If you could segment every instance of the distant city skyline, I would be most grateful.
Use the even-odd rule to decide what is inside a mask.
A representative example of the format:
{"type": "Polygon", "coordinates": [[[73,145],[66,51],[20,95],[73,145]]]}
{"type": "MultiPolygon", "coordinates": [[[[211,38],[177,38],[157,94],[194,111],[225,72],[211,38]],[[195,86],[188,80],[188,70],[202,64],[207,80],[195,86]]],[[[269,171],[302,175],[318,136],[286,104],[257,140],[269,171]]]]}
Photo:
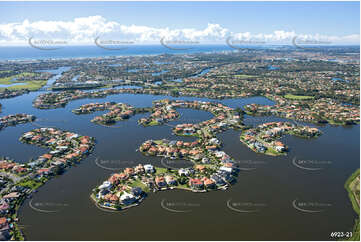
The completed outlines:
{"type": "Polygon", "coordinates": [[[209,44],[225,43],[227,39],[239,44],[255,43],[274,44],[291,44],[295,38],[303,43],[328,44],[360,44],[360,2],[354,2],[0,2],[1,13],[0,20],[0,45],[27,45],[30,39],[66,41],[68,45],[85,45],[94,43],[94,39],[98,37],[104,41],[126,41],[138,44],[159,44],[161,39],[175,43],[188,43],[209,44]]]}

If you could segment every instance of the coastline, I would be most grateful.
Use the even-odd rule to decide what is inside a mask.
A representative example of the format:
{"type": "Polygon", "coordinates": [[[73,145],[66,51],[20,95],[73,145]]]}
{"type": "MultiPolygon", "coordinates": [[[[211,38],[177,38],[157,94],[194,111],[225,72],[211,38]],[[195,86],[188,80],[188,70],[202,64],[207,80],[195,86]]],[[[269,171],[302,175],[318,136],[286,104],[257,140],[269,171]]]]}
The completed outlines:
{"type": "MultiPolygon", "coordinates": [[[[153,44],[145,44],[131,45],[136,48],[143,47],[151,47],[149,48],[159,47],[159,51],[155,53],[147,54],[128,53],[120,54],[118,53],[114,54],[114,52],[122,52],[122,50],[110,52],[109,55],[104,55],[104,52],[101,52],[102,49],[93,44],[85,45],[73,45],[62,48],[62,49],[71,48],[94,48],[95,51],[99,51],[100,53],[89,56],[83,56],[71,57],[70,52],[68,57],[61,56],[57,57],[46,57],[48,56],[40,57],[34,57],[36,56],[19,58],[12,58],[0,59],[0,63],[13,62],[13,63],[24,62],[51,61],[49,60],[83,60],[87,59],[108,58],[124,58],[133,56],[142,57],[149,57],[166,54],[178,55],[182,55],[190,53],[193,54],[201,54],[227,52],[233,52],[234,50],[227,46],[226,43],[218,44],[209,44],[197,45],[202,48],[211,47],[216,47],[222,48],[218,50],[204,49],[206,50],[198,49],[194,51],[184,50],[185,51],[167,49],[159,43],[155,43],[153,44]]],[[[24,48],[24,50],[37,50],[28,45],[23,45],[19,46],[0,46],[0,50],[7,48],[24,48]]],[[[144,52],[142,49],[135,51],[144,52]]]]}
{"type": "Polygon", "coordinates": [[[359,179],[360,175],[360,168],[353,173],[351,175],[346,181],[344,186],[347,192],[353,208],[356,213],[358,216],[358,217],[355,221],[352,232],[352,237],[351,237],[346,240],[353,241],[360,241],[360,209],[359,204],[357,200],[357,198],[355,198],[354,193],[351,189],[350,186],[355,180],[357,177],[357,175],[359,179]]]}

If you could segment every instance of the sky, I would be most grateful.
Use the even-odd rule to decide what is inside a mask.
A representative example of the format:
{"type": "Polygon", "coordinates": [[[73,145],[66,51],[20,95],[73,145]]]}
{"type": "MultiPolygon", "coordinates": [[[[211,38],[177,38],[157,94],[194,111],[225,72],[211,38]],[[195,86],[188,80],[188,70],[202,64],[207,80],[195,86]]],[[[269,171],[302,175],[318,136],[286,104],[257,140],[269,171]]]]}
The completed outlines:
{"type": "Polygon", "coordinates": [[[41,40],[64,40],[71,44],[84,44],[94,42],[95,38],[100,36],[101,40],[130,41],[137,43],[159,43],[160,39],[175,43],[185,43],[195,41],[202,43],[214,43],[224,41],[228,38],[241,42],[288,43],[295,37],[300,41],[309,41],[339,44],[359,44],[360,18],[360,2],[355,2],[0,2],[0,45],[24,44],[28,42],[29,38],[41,40]]]}

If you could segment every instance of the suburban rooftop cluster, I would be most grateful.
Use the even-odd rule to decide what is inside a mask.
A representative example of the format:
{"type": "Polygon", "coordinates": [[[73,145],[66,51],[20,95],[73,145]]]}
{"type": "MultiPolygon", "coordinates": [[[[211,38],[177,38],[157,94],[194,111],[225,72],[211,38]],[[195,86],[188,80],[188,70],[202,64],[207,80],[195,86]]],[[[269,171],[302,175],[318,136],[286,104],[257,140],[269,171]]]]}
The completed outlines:
{"type": "Polygon", "coordinates": [[[192,168],[171,169],[167,168],[155,167],[150,164],[144,165],[140,164],[134,167],[125,168],[122,172],[113,174],[99,186],[93,190],[91,197],[100,207],[118,210],[126,209],[138,205],[146,196],[148,191],[161,191],[171,189],[182,189],[194,192],[205,192],[220,189],[224,190],[236,181],[236,177],[238,173],[238,169],[232,161],[224,159],[225,162],[218,166],[202,165],[196,165],[192,168]]]}
{"type": "Polygon", "coordinates": [[[13,97],[19,96],[24,94],[29,93],[29,90],[25,89],[16,90],[12,90],[4,89],[5,90],[0,90],[0,99],[12,98],[13,97]]]}
{"type": "Polygon", "coordinates": [[[21,233],[16,223],[17,219],[17,212],[20,206],[26,198],[30,196],[39,187],[52,177],[60,174],[68,167],[86,157],[93,149],[95,142],[94,138],[87,136],[82,136],[72,132],[59,130],[54,128],[40,128],[25,133],[20,137],[20,141],[24,143],[44,147],[51,150],[35,159],[24,163],[19,163],[7,158],[0,158],[0,171],[2,188],[0,192],[2,196],[0,200],[0,230],[0,234],[8,239],[13,238],[22,238],[21,233]]]}
{"type": "Polygon", "coordinates": [[[271,106],[267,105],[249,104],[244,107],[247,114],[261,116],[270,115],[307,122],[316,123],[322,123],[341,124],[345,125],[359,123],[360,117],[360,109],[357,107],[352,105],[348,105],[336,102],[329,98],[324,98],[316,100],[311,99],[303,100],[289,100],[286,98],[274,96],[267,96],[271,99],[274,99],[277,103],[271,106]]]}
{"type": "MultiPolygon", "coordinates": [[[[0,99],[11,98],[42,88],[47,82],[52,91],[39,94],[33,101],[33,107],[41,109],[51,109],[65,107],[70,101],[89,98],[104,98],[109,95],[128,94],[141,94],[200,97],[218,99],[262,96],[274,101],[273,106],[252,104],[234,109],[217,102],[172,100],[166,99],[155,101],[152,107],[136,108],[127,104],[111,102],[85,104],[73,110],[74,114],[88,114],[100,111],[109,111],[93,119],[95,123],[107,125],[129,118],[138,113],[150,112],[149,116],[139,119],[138,123],[144,127],[168,123],[181,117],[176,108],[187,108],[207,111],[215,115],[211,119],[197,123],[169,124],[174,135],[195,137],[195,141],[167,140],[147,140],[140,145],[139,150],[144,155],[162,157],[162,163],[176,164],[179,158],[193,162],[192,167],[175,168],[167,164],[165,169],[148,164],[129,167],[118,173],[113,174],[105,181],[94,189],[91,196],[98,206],[118,210],[129,208],[142,202],[148,192],[172,189],[183,189],[195,192],[204,192],[227,188],[236,181],[239,170],[237,162],[222,150],[222,144],[216,135],[229,129],[240,130],[240,141],[256,152],[268,155],[285,155],[289,147],[279,140],[286,134],[307,138],[317,137],[322,134],[319,129],[286,122],[270,122],[255,126],[245,126],[242,121],[244,114],[255,115],[268,115],[314,123],[328,123],[338,125],[358,124],[360,117],[360,97],[359,47],[339,47],[312,51],[284,49],[246,49],[236,52],[175,55],[139,56],[72,59],[17,61],[0,63],[0,85],[12,87],[0,88],[0,99]],[[45,70],[68,67],[52,84],[49,79],[55,75],[45,70]],[[131,89],[126,85],[135,85],[131,89]],[[67,90],[57,92],[53,90],[67,90]]],[[[47,148],[49,152],[22,164],[7,157],[0,158],[0,238],[18,240],[23,238],[17,223],[17,211],[24,200],[49,179],[88,156],[95,146],[95,138],[53,128],[40,128],[25,133],[20,137],[21,142],[47,148]]],[[[16,114],[0,117],[0,128],[35,121],[35,116],[28,114],[16,114]]]]}
{"type": "Polygon", "coordinates": [[[215,137],[215,133],[223,131],[229,128],[243,128],[239,114],[233,109],[219,103],[196,101],[171,100],[165,99],[153,102],[153,107],[151,115],[147,118],[140,119],[139,123],[145,126],[162,124],[176,119],[180,115],[174,110],[177,108],[189,108],[209,111],[216,116],[211,119],[194,125],[190,124],[177,125],[173,132],[178,135],[186,135],[199,136],[198,140],[191,142],[187,142],[163,139],[154,141],[150,140],[146,141],[140,146],[139,151],[146,155],[160,156],[167,159],[183,159],[192,161],[195,165],[191,168],[185,168],[177,169],[154,167],[150,165],[139,165],[134,168],[126,168],[121,174],[114,174],[111,178],[96,189],[92,195],[93,198],[99,206],[115,209],[123,209],[138,203],[144,198],[144,192],[148,190],[162,190],[178,188],[190,190],[196,192],[204,192],[216,189],[225,189],[231,184],[236,181],[238,170],[236,162],[221,149],[221,142],[215,137]],[[133,189],[137,189],[143,196],[138,196],[134,194],[133,189]],[[178,134],[181,127],[189,133],[178,134]]]}
{"type": "Polygon", "coordinates": [[[100,116],[96,116],[96,117],[92,119],[92,122],[105,125],[110,125],[122,120],[128,119],[137,113],[144,112],[148,110],[144,108],[135,108],[127,104],[122,103],[108,102],[104,103],[95,103],[85,104],[78,108],[73,110],[73,113],[78,114],[89,114],[94,112],[99,111],[109,110],[109,112],[104,114],[100,116]]]}
{"type": "Polygon", "coordinates": [[[283,154],[287,151],[288,147],[279,140],[282,136],[287,134],[305,138],[312,138],[321,135],[321,131],[316,128],[312,128],[307,126],[302,126],[293,124],[289,122],[269,122],[257,126],[257,127],[244,130],[240,136],[240,140],[255,152],[262,153],[269,155],[279,155],[283,154]]]}
{"type": "Polygon", "coordinates": [[[9,126],[13,126],[29,122],[33,122],[36,118],[34,115],[26,114],[11,114],[1,117],[0,118],[0,130],[4,128],[9,126]]]}

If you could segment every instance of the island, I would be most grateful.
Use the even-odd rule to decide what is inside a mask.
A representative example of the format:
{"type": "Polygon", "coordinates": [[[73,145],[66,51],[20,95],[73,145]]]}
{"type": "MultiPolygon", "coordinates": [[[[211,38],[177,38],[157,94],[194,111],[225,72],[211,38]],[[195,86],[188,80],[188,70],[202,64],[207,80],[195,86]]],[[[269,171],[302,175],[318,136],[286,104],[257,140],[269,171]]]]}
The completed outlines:
{"type": "MultiPolygon", "coordinates": [[[[360,94],[359,47],[346,46],[312,51],[288,48],[246,48],[241,51],[131,56],[114,56],[94,58],[78,58],[0,62],[0,100],[19,97],[31,93],[33,107],[45,112],[51,109],[60,109],[77,100],[86,99],[108,99],[103,101],[84,104],[72,110],[75,116],[107,111],[91,120],[96,125],[110,126],[130,119],[139,114],[145,114],[137,123],[147,129],[159,125],[169,125],[175,137],[194,137],[194,141],[184,141],[177,139],[154,139],[142,140],[137,151],[146,156],[157,156],[164,160],[186,160],[192,162],[191,166],[177,169],[169,167],[156,167],[149,163],[128,167],[114,174],[93,189],[90,196],[97,207],[120,211],[139,205],[152,192],[179,189],[195,192],[208,192],[228,189],[237,182],[239,171],[238,162],[225,152],[217,135],[228,130],[239,132],[239,145],[245,145],[251,150],[262,155],[280,156],[286,155],[290,148],[279,139],[287,135],[308,139],[318,138],[322,133],[318,126],[327,124],[343,126],[360,124],[360,94]],[[162,96],[147,107],[134,107],[130,104],[111,101],[112,97],[125,94],[142,95],[157,95],[162,96]],[[170,124],[181,117],[180,108],[208,111],[213,115],[211,119],[196,123],[170,124]],[[245,125],[244,119],[248,116],[255,117],[280,117],[288,121],[245,125]],[[234,109],[220,102],[225,99],[235,101],[234,109]],[[311,123],[313,126],[299,125],[296,121],[311,123]],[[182,100],[190,96],[194,101],[182,100]]],[[[17,211],[26,198],[30,197],[38,188],[51,178],[61,174],[73,165],[87,157],[95,148],[95,138],[55,128],[44,127],[25,132],[19,139],[23,143],[50,149],[47,153],[26,162],[15,161],[8,157],[0,157],[1,188],[0,207],[0,234],[3,238],[17,240],[24,239],[18,225],[17,211]]],[[[32,114],[8,114],[0,118],[0,130],[15,125],[32,122],[37,118],[32,114]]],[[[345,185],[355,210],[359,211],[359,179],[354,174],[345,185]]],[[[357,219],[354,234],[359,238],[358,221],[357,219]]],[[[0,111],[6,108],[2,103],[0,111]]]]}
{"type": "Polygon", "coordinates": [[[65,170],[86,157],[92,152],[95,144],[95,139],[88,136],[83,136],[72,132],[59,130],[54,128],[40,128],[24,133],[19,140],[24,143],[47,148],[51,151],[38,157],[37,159],[22,163],[17,162],[8,158],[0,158],[0,173],[3,178],[0,181],[2,188],[0,192],[1,196],[0,203],[0,222],[3,225],[0,230],[1,236],[8,239],[12,238],[15,240],[25,240],[17,224],[18,219],[17,214],[18,210],[22,203],[34,193],[36,189],[43,185],[51,178],[62,174],[65,170]]]}
{"type": "Polygon", "coordinates": [[[73,110],[72,112],[79,115],[82,114],[89,114],[98,111],[102,111],[109,110],[109,112],[100,116],[95,117],[92,121],[96,123],[106,125],[110,125],[122,120],[128,119],[132,116],[138,113],[144,113],[150,110],[146,108],[135,108],[129,105],[121,103],[109,102],[105,103],[92,103],[83,105],[78,108],[73,110]]]}
{"type": "Polygon", "coordinates": [[[273,156],[285,154],[288,149],[287,146],[280,141],[278,141],[283,135],[287,134],[292,135],[303,138],[315,138],[322,134],[317,128],[312,128],[308,126],[295,125],[289,122],[270,122],[259,125],[255,128],[246,129],[242,133],[240,137],[240,141],[248,146],[249,148],[258,153],[263,153],[267,155],[273,155],[273,156]]]}
{"type": "Polygon", "coordinates": [[[1,130],[9,126],[17,126],[15,125],[26,123],[35,121],[36,117],[34,115],[26,114],[12,114],[1,117],[0,118],[0,130],[1,130]]]}
{"type": "MultiPolygon", "coordinates": [[[[139,119],[138,123],[146,127],[164,124],[177,119],[180,115],[175,108],[188,108],[207,111],[213,114],[214,118],[195,124],[179,124],[173,127],[172,132],[179,136],[193,136],[199,138],[195,141],[191,142],[164,139],[160,140],[147,140],[139,147],[139,151],[148,156],[158,156],[164,159],[182,159],[191,161],[194,166],[177,169],[170,168],[154,167],[150,164],[140,165],[133,167],[129,167],[118,173],[112,174],[110,178],[94,189],[91,197],[98,207],[116,210],[122,210],[139,205],[150,191],[156,192],[171,189],[181,189],[196,192],[205,192],[217,190],[225,190],[237,181],[239,171],[237,162],[221,149],[222,143],[217,139],[216,134],[231,129],[246,131],[246,139],[252,131],[257,134],[258,139],[265,144],[268,143],[265,154],[280,155],[286,150],[283,144],[278,141],[272,141],[284,133],[303,137],[316,137],[322,133],[318,129],[305,126],[297,126],[287,122],[267,123],[254,129],[245,126],[241,120],[241,114],[237,111],[220,103],[200,101],[189,101],[164,99],[153,102],[151,113],[148,117],[139,119]]],[[[92,104],[85,107],[104,106],[107,104],[92,104]]],[[[245,142],[249,147],[253,147],[250,142],[245,142]]]]}

